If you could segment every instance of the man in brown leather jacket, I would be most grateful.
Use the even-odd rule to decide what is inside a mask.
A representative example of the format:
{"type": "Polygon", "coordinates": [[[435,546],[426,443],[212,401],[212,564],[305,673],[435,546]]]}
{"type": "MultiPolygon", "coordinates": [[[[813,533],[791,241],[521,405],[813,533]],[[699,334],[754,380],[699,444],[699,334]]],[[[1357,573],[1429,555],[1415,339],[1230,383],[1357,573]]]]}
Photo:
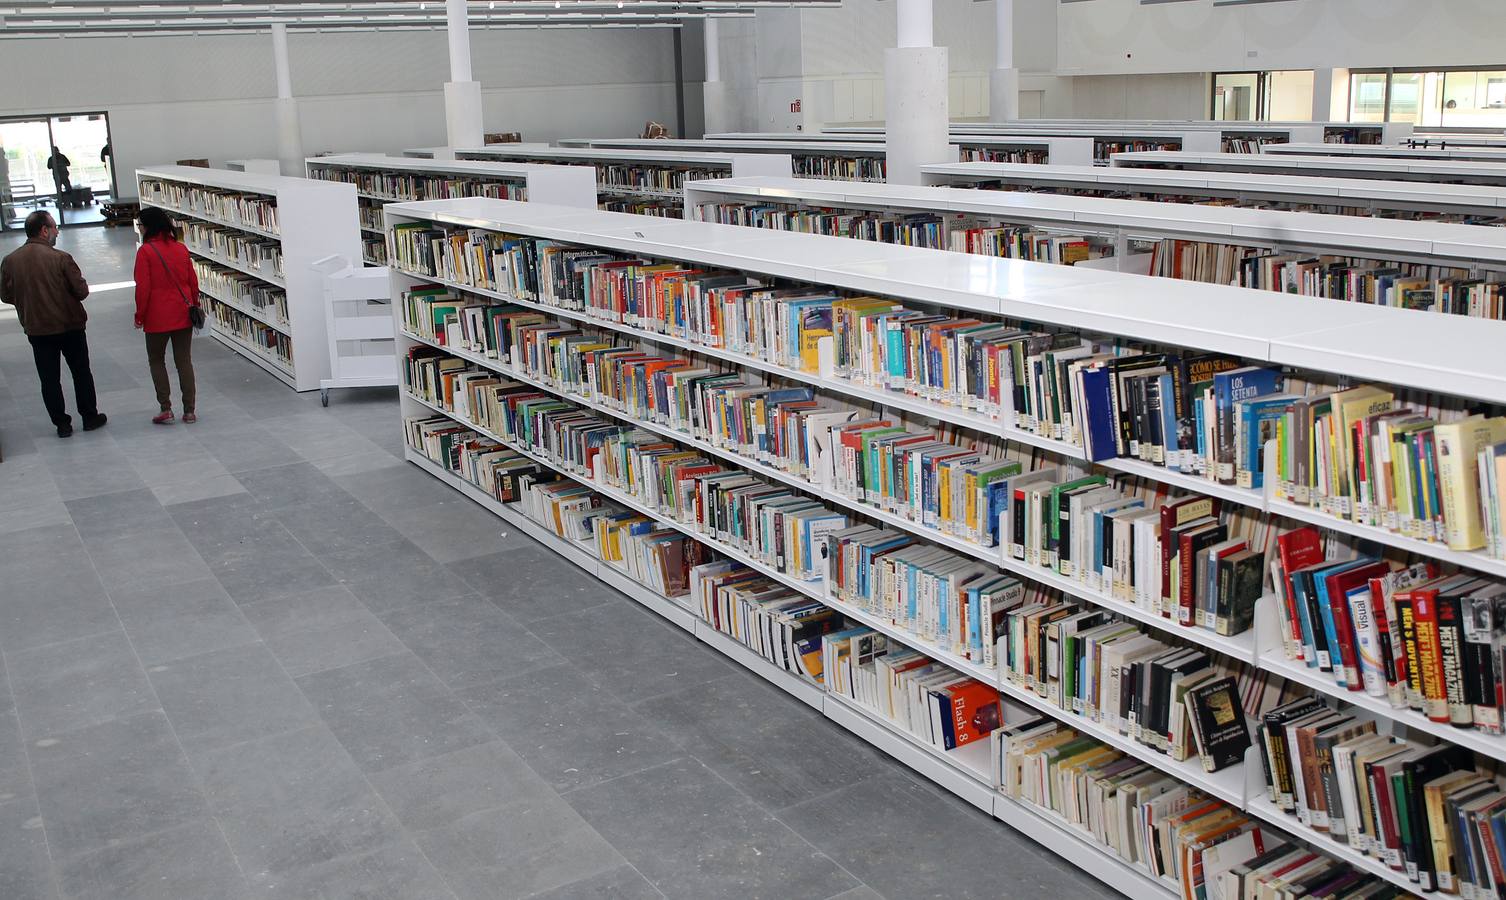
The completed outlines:
{"type": "Polygon", "coordinates": [[[19,321],[31,344],[45,405],[60,438],[71,436],[73,429],[62,392],[60,358],[66,359],[74,384],[76,402],[85,432],[104,426],[107,417],[97,411],[95,387],[90,367],[85,329],[87,315],[82,303],[90,289],[73,257],[54,247],[59,228],[49,213],[38,209],[25,219],[26,244],[0,261],[0,301],[17,307],[19,321]]]}

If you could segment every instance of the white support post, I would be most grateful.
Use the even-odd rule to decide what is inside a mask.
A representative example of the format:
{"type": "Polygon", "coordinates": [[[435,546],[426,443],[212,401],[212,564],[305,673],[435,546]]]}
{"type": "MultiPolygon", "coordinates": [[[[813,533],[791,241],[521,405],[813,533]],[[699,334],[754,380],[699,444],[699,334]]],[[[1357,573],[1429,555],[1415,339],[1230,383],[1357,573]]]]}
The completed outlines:
{"type": "Polygon", "coordinates": [[[1019,70],[1013,65],[1013,42],[1015,5],[1014,0],[995,0],[995,65],[990,74],[989,96],[990,120],[997,123],[1019,120],[1019,70]]]}
{"type": "Polygon", "coordinates": [[[296,177],[304,175],[304,154],[301,136],[301,125],[296,101],[292,95],[286,25],[282,23],[273,23],[271,29],[277,90],[276,109],[278,152],[278,159],[281,173],[286,176],[296,177]]]}
{"type": "Polygon", "coordinates": [[[452,147],[481,147],[484,139],[481,88],[480,83],[472,79],[467,0],[446,0],[447,27],[451,80],[444,85],[447,133],[447,146],[452,147]]]}
{"type": "Polygon", "coordinates": [[[1313,72],[1313,86],[1311,119],[1315,122],[1333,121],[1332,110],[1334,90],[1334,79],[1335,69],[1331,68],[1316,68],[1313,72]]]}
{"type": "Polygon", "coordinates": [[[885,50],[885,85],[887,160],[887,182],[894,184],[923,185],[922,165],[956,161],[956,149],[949,143],[948,86],[948,49],[932,47],[932,0],[897,0],[898,47],[885,50]]]}
{"type": "Polygon", "coordinates": [[[708,16],[704,21],[703,39],[704,43],[705,80],[703,86],[703,118],[705,133],[715,133],[738,130],[736,125],[731,119],[731,96],[727,86],[720,78],[720,54],[718,20],[708,16]]]}

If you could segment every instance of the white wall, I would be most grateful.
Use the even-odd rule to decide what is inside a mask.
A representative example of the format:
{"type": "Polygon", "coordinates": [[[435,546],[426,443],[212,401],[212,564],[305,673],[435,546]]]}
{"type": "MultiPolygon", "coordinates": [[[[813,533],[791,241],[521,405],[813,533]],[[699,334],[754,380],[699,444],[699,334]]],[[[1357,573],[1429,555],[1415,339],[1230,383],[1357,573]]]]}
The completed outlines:
{"type": "Polygon", "coordinates": [[[1142,5],[1138,0],[1095,0],[1060,5],[1058,12],[1057,64],[1060,75],[1229,71],[1233,70],[1490,65],[1506,62],[1500,0],[1290,0],[1278,3],[1258,3],[1216,8],[1207,2],[1142,5]]]}
{"type": "Polygon", "coordinates": [[[1120,119],[1206,119],[1208,115],[1208,77],[1201,73],[1081,76],[1061,80],[1071,81],[1071,116],[1081,118],[1120,119]]]}
{"type": "MultiPolygon", "coordinates": [[[[273,74],[270,36],[215,36],[5,41],[7,83],[0,95],[0,116],[102,110],[109,112],[120,191],[134,195],[134,168],[186,158],[276,157],[273,74]]],[[[483,86],[484,125],[487,131],[520,131],[528,141],[562,137],[637,134],[646,120],[674,121],[672,35],[668,29],[616,30],[477,31],[472,34],[473,73],[483,86]]],[[[449,76],[444,32],[290,34],[290,65],[294,94],[298,97],[304,148],[310,155],[325,150],[388,152],[445,142],[442,84],[449,76]]]]}

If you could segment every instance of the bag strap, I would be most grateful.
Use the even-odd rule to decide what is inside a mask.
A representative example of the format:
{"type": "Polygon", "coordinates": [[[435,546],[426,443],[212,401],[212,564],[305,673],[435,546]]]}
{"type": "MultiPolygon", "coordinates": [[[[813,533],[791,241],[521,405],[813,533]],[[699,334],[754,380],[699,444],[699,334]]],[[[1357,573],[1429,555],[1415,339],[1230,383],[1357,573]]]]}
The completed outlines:
{"type": "Polygon", "coordinates": [[[197,306],[197,304],[190,302],[182,287],[177,281],[167,264],[159,249],[148,241],[143,244],[151,248],[158,257],[162,264],[170,280],[174,285],[180,295],[186,306],[190,308],[197,306]]]}

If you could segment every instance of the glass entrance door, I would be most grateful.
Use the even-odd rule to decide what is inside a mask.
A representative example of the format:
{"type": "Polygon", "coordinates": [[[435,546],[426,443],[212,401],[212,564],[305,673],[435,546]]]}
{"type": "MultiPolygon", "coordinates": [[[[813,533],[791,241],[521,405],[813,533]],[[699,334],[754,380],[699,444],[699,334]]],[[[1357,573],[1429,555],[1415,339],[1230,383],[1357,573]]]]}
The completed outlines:
{"type": "Polygon", "coordinates": [[[42,208],[52,213],[60,225],[94,224],[103,221],[100,205],[114,198],[116,191],[107,114],[101,112],[21,118],[0,119],[0,228],[19,228],[29,213],[42,208]]]}

